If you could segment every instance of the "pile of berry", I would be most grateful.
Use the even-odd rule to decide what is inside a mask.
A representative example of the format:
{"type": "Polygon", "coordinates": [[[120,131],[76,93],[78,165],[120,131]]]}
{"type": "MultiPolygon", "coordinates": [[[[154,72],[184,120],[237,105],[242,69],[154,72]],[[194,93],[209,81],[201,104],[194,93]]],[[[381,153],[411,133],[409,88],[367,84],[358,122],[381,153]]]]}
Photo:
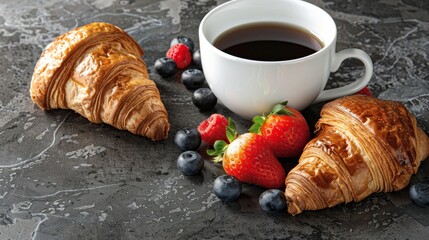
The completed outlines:
{"type": "MultiPolygon", "coordinates": [[[[170,46],[165,57],[160,58],[155,61],[154,68],[159,75],[165,78],[175,75],[178,69],[186,69],[193,61],[196,66],[201,67],[201,57],[199,49],[194,51],[195,45],[192,39],[185,36],[178,36],[171,41],[170,46]]],[[[190,68],[183,71],[181,75],[181,81],[187,89],[193,90],[192,101],[196,107],[203,111],[208,111],[213,109],[217,103],[217,99],[210,88],[203,87],[205,80],[204,74],[200,69],[190,68]]]]}
{"type": "Polygon", "coordinates": [[[177,160],[178,169],[185,175],[191,175],[198,174],[204,166],[204,160],[198,152],[203,141],[208,148],[207,154],[213,157],[215,163],[221,162],[226,175],[219,176],[214,182],[213,191],[218,198],[227,202],[236,200],[241,195],[242,183],[253,184],[268,189],[260,195],[259,202],[262,209],[269,212],[277,212],[285,208],[286,202],[284,192],[278,189],[284,188],[284,182],[286,174],[284,169],[278,158],[293,157],[299,156],[310,137],[309,127],[305,119],[297,110],[287,107],[285,102],[275,106],[270,114],[266,116],[258,116],[253,119],[254,124],[249,128],[249,132],[239,135],[232,119],[226,119],[223,115],[213,114],[207,119],[200,123],[197,128],[186,128],[177,132],[174,139],[175,143],[182,152],[177,160]]]}

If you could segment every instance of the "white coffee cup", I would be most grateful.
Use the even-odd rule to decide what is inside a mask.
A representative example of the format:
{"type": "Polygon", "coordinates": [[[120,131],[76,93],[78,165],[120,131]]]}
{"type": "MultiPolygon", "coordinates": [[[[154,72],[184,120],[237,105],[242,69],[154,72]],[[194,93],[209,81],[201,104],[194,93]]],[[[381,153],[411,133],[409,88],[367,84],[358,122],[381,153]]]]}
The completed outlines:
{"type": "Polygon", "coordinates": [[[222,104],[232,111],[241,116],[247,118],[269,112],[274,105],[287,100],[288,106],[301,110],[316,102],[324,101],[355,93],[367,85],[372,75],[373,68],[371,59],[366,53],[358,49],[348,49],[335,53],[337,29],[334,21],[330,15],[319,7],[300,0],[234,0],[225,3],[211,10],[202,20],[199,27],[199,37],[202,65],[207,82],[209,86],[222,104]],[[303,28],[312,33],[323,42],[323,48],[313,54],[297,59],[282,61],[258,61],[241,58],[228,54],[213,46],[214,40],[229,29],[245,24],[263,22],[285,23],[303,28]],[[365,72],[363,77],[345,86],[324,91],[330,73],[337,70],[342,62],[348,58],[357,58],[364,64],[365,72]]]}

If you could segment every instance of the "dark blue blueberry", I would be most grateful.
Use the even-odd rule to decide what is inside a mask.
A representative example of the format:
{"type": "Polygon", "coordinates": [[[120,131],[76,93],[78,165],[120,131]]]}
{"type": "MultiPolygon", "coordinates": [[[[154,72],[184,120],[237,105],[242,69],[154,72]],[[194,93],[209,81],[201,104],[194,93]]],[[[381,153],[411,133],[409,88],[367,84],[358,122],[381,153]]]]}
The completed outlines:
{"type": "Polygon", "coordinates": [[[198,69],[188,69],[183,72],[181,76],[181,82],[189,89],[195,89],[200,87],[204,84],[205,80],[205,77],[202,71],[198,69]]]}
{"type": "Polygon", "coordinates": [[[197,50],[193,53],[193,60],[194,64],[200,67],[202,66],[201,62],[201,58],[200,51],[199,49],[197,50]]]}
{"type": "Polygon", "coordinates": [[[186,45],[191,53],[193,52],[194,48],[194,44],[193,40],[185,36],[179,36],[175,38],[170,42],[170,47],[171,47],[176,44],[181,43],[186,45]]]}
{"type": "Polygon", "coordinates": [[[215,179],[213,189],[215,195],[221,200],[225,202],[230,202],[235,200],[240,196],[242,188],[241,184],[235,177],[227,175],[223,175],[218,177],[215,179]]]}
{"type": "Polygon", "coordinates": [[[204,165],[204,160],[201,155],[197,152],[193,151],[186,151],[182,153],[181,153],[177,159],[177,166],[180,172],[181,172],[185,175],[189,176],[198,174],[200,172],[204,165]]]}
{"type": "Polygon", "coordinates": [[[196,150],[198,149],[201,143],[201,136],[197,129],[193,128],[186,128],[179,130],[176,134],[174,138],[175,143],[181,151],[196,150]]]}
{"type": "Polygon", "coordinates": [[[414,184],[410,186],[409,195],[410,199],[416,204],[422,207],[428,207],[429,205],[429,181],[425,181],[427,182],[419,182],[414,184]]]}
{"type": "Polygon", "coordinates": [[[205,111],[212,110],[215,106],[217,103],[217,98],[211,90],[212,89],[206,88],[198,88],[200,89],[195,90],[192,97],[192,100],[195,106],[199,108],[201,111],[205,111]]]}
{"type": "Polygon", "coordinates": [[[277,189],[269,189],[262,193],[259,198],[259,202],[260,206],[264,211],[271,212],[278,212],[285,208],[286,204],[286,199],[285,194],[281,191],[277,189]]]}
{"type": "Polygon", "coordinates": [[[176,63],[172,59],[165,57],[164,57],[156,60],[154,66],[155,69],[158,73],[160,75],[163,77],[168,77],[174,75],[176,71],[176,63]]]}

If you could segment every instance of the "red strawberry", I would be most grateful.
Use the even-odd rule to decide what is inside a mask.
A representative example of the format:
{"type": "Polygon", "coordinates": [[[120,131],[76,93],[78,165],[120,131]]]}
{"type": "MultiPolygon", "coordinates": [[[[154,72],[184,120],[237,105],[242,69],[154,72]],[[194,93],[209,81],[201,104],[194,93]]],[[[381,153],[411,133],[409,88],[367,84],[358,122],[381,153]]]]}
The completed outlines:
{"type": "Polygon", "coordinates": [[[184,44],[183,43],[179,43],[174,45],[167,51],[166,56],[167,57],[174,60],[176,64],[176,66],[180,69],[182,69],[186,67],[191,63],[192,59],[191,54],[188,47],[184,44]]]}
{"type": "Polygon", "coordinates": [[[276,105],[268,116],[257,116],[253,118],[254,125],[248,130],[251,132],[261,134],[264,138],[274,153],[276,157],[282,158],[291,157],[299,157],[304,147],[310,139],[310,132],[309,127],[305,119],[300,112],[292,108],[286,107],[287,102],[276,105]]]}
{"type": "Polygon", "coordinates": [[[360,94],[369,96],[373,96],[371,91],[369,90],[368,86],[365,86],[365,87],[361,89],[361,90],[356,93],[356,94],[360,94]]]}
{"type": "Polygon", "coordinates": [[[197,128],[200,133],[202,140],[203,141],[209,146],[213,146],[216,140],[222,140],[227,142],[228,140],[226,136],[226,128],[228,124],[228,121],[223,115],[219,114],[212,114],[209,118],[203,121],[197,128]]]}
{"type": "Polygon", "coordinates": [[[229,145],[223,141],[216,141],[213,149],[208,150],[208,154],[212,156],[217,155],[219,156],[214,161],[222,161],[224,170],[227,174],[233,176],[239,180],[239,181],[257,185],[266,188],[279,188],[284,187],[284,183],[286,174],[284,169],[271,150],[262,136],[252,133],[246,133],[237,137],[236,136],[235,126],[230,119],[227,129],[228,138],[231,143],[229,145]]]}

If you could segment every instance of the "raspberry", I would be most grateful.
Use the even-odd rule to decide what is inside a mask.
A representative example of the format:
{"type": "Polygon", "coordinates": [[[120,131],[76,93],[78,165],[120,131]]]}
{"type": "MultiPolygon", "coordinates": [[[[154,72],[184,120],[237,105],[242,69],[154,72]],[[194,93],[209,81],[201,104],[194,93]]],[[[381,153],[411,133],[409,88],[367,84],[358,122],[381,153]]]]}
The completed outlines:
{"type": "Polygon", "coordinates": [[[213,146],[215,141],[219,140],[223,140],[227,142],[228,142],[226,135],[226,128],[228,124],[228,121],[223,115],[219,114],[212,114],[209,118],[202,122],[197,128],[200,133],[202,139],[207,145],[212,146],[213,146]]]}
{"type": "Polygon", "coordinates": [[[176,65],[179,69],[182,69],[186,67],[191,63],[192,59],[189,49],[185,44],[181,43],[173,45],[168,51],[167,50],[166,57],[173,59],[175,61],[176,65]]]}
{"type": "Polygon", "coordinates": [[[369,96],[373,96],[371,92],[367,86],[365,86],[365,87],[361,89],[361,90],[356,93],[356,94],[360,94],[369,96]]]}

